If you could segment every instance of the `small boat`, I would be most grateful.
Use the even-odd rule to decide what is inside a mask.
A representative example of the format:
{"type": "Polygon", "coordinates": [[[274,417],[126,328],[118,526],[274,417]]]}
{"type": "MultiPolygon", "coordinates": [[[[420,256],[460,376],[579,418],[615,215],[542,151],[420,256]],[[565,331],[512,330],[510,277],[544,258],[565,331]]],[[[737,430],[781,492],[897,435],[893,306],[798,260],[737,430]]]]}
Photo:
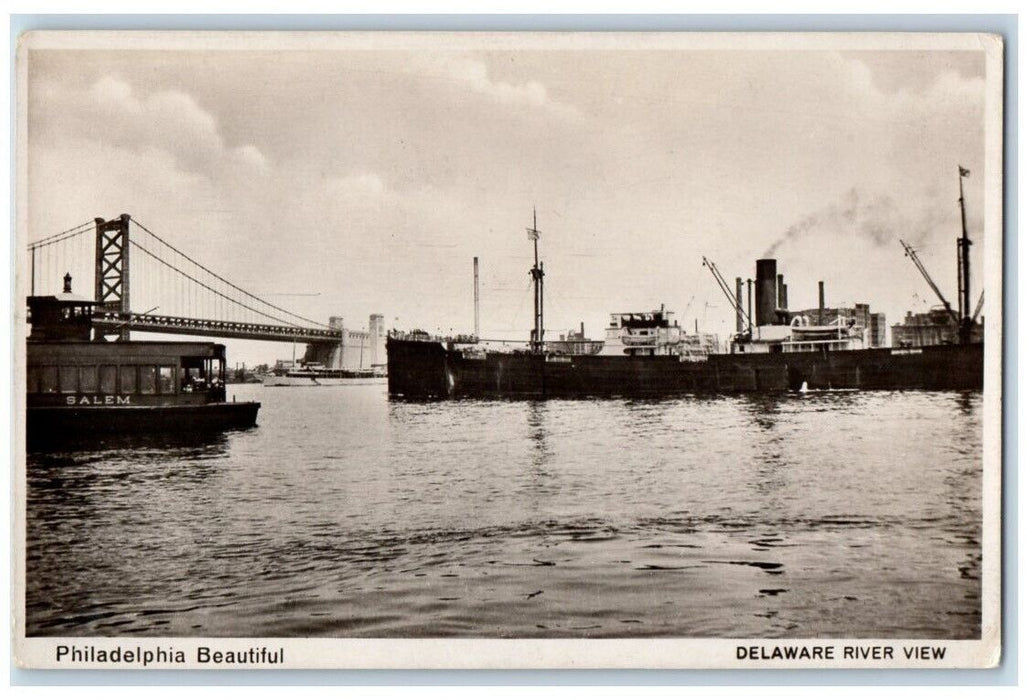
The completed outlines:
{"type": "Polygon", "coordinates": [[[328,386],[370,384],[383,384],[387,381],[384,371],[380,369],[354,369],[326,368],[323,364],[310,363],[293,366],[289,364],[280,363],[271,374],[264,376],[263,381],[264,386],[274,387],[285,386],[328,386]]]}

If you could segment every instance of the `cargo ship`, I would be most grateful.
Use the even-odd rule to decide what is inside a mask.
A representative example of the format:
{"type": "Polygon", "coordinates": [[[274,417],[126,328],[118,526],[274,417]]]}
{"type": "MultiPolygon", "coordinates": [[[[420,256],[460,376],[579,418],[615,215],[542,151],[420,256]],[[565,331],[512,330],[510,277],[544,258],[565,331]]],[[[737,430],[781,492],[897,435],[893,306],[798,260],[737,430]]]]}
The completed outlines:
{"type": "MultiPolygon", "coordinates": [[[[745,303],[739,278],[734,295],[714,264],[703,258],[735,310],[736,332],[724,348],[715,337],[686,332],[663,306],[657,311],[612,313],[603,343],[543,341],[543,266],[538,257],[538,233],[534,220],[528,236],[534,242],[535,262],[530,271],[534,287],[535,322],[528,343],[518,347],[495,347],[474,335],[455,338],[434,337],[424,333],[391,333],[387,339],[388,385],[390,396],[401,398],[509,397],[514,398],[587,397],[835,390],[981,390],[983,386],[983,342],[973,342],[975,324],[963,303],[958,343],[899,347],[868,347],[868,328],[841,316],[826,319],[822,292],[817,314],[788,312],[787,291],[775,259],[760,259],[745,303]]],[[[961,262],[963,276],[968,266],[961,262]]]]}
{"type": "Polygon", "coordinates": [[[27,298],[31,331],[26,344],[26,427],[29,446],[86,438],[95,435],[128,433],[173,436],[253,427],[261,403],[227,401],[225,387],[225,346],[208,342],[118,341],[108,342],[94,338],[92,323],[94,300],[77,297],[71,291],[71,275],[65,275],[63,294],[27,298]]]}

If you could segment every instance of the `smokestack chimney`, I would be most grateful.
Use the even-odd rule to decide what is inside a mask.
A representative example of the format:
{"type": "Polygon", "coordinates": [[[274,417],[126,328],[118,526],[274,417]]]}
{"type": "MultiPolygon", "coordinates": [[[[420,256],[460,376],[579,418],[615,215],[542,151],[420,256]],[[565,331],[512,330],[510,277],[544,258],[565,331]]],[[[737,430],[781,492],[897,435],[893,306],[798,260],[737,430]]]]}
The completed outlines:
{"type": "Polygon", "coordinates": [[[788,304],[788,285],[783,282],[781,286],[781,306],[780,308],[787,311],[789,307],[788,304]]]}
{"type": "Polygon", "coordinates": [[[818,293],[819,298],[818,317],[817,325],[824,325],[824,310],[825,306],[824,287],[824,282],[819,280],[818,285],[819,292],[818,293]]]}
{"type": "Polygon", "coordinates": [[[736,307],[736,332],[741,334],[744,330],[744,322],[745,320],[742,313],[743,304],[742,293],[742,278],[737,277],[735,281],[735,286],[736,290],[735,295],[736,307]]]}
{"type": "Polygon", "coordinates": [[[580,321],[580,335],[583,340],[584,338],[584,321],[580,321]]]}
{"type": "Polygon", "coordinates": [[[748,325],[748,331],[752,334],[753,326],[753,279],[747,279],[747,287],[748,303],[747,307],[748,325]]]}
{"type": "Polygon", "coordinates": [[[474,277],[474,330],[475,338],[478,339],[480,330],[479,325],[479,267],[478,258],[476,255],[473,259],[474,277]]]}
{"type": "Polygon", "coordinates": [[[761,259],[756,261],[756,270],[757,274],[756,285],[756,326],[774,325],[776,323],[777,291],[776,277],[777,263],[775,259],[761,259]]]}
{"type": "Polygon", "coordinates": [[[783,301],[784,274],[778,274],[776,277],[776,309],[784,308],[783,301]]]}
{"type": "Polygon", "coordinates": [[[69,271],[64,277],[64,283],[63,292],[66,294],[72,294],[72,277],[69,271]]]}

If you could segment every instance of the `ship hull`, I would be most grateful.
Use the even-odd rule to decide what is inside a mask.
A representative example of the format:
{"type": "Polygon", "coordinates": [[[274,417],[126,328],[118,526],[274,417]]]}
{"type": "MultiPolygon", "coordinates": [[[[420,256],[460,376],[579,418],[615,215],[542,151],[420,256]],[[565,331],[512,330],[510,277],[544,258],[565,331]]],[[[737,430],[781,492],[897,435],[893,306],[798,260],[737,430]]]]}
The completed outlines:
{"type": "Polygon", "coordinates": [[[729,393],[763,391],[829,390],[982,390],[983,381],[983,349],[982,344],[753,355],[737,354],[713,355],[702,361],[682,361],[676,356],[628,357],[593,355],[548,356],[527,354],[487,353],[471,356],[437,342],[388,338],[389,394],[404,397],[506,397],[655,396],[695,393],[729,393]]]}
{"type": "Polygon", "coordinates": [[[27,424],[27,437],[30,444],[53,440],[102,434],[159,434],[170,435],[245,429],[255,426],[260,402],[224,402],[195,405],[79,406],[57,406],[29,407],[26,414],[27,424]]]}

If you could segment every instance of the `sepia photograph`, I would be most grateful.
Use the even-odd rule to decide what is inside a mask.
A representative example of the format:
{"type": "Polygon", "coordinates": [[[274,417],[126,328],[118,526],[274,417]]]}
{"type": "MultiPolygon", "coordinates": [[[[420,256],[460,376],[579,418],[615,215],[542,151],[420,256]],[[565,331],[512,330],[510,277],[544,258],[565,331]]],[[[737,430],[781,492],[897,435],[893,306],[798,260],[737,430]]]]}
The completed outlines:
{"type": "Polygon", "coordinates": [[[965,33],[211,32],[39,32],[22,34],[17,53],[14,356],[15,663],[26,668],[989,668],[1000,660],[1000,518],[1003,308],[1003,41],[995,35],[965,33]]]}

